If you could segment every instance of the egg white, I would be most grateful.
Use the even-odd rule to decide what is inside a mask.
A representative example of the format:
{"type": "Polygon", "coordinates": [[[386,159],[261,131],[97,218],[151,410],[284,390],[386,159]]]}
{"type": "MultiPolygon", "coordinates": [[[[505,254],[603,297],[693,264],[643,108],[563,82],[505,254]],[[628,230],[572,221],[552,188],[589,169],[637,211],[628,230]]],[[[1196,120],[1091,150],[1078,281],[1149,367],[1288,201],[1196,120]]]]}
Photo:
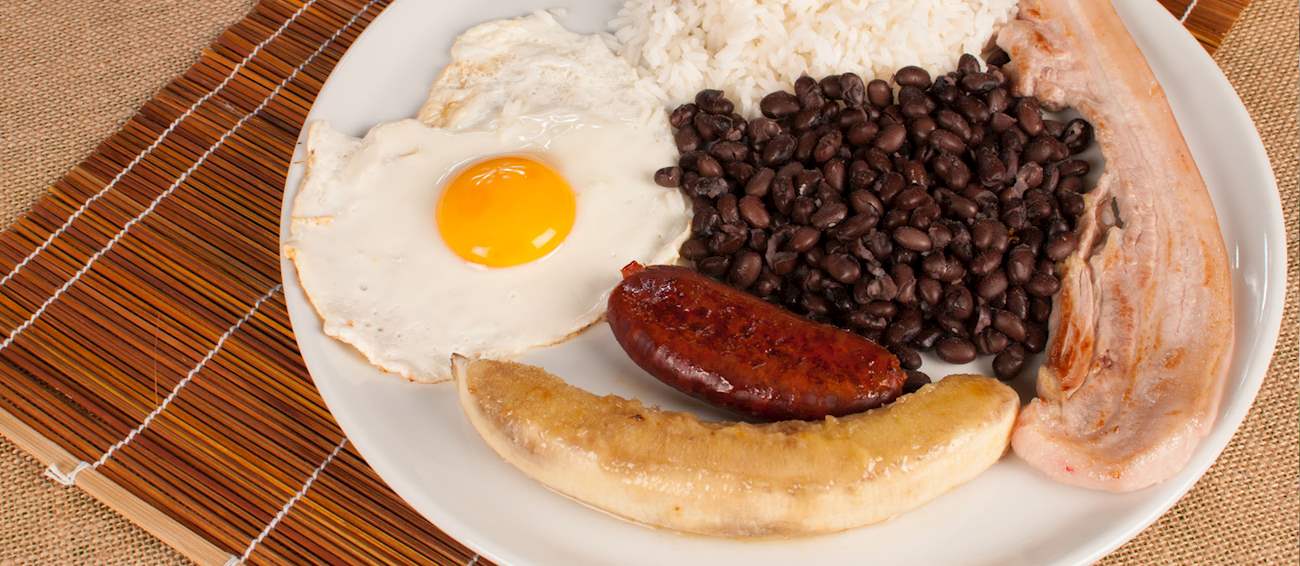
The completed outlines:
{"type": "Polygon", "coordinates": [[[355,346],[372,364],[411,380],[429,382],[448,380],[450,354],[502,358],[565,339],[599,319],[610,291],[620,279],[620,268],[632,261],[653,263],[672,262],[688,228],[687,204],[680,192],[649,183],[656,166],[673,160],[673,149],[655,142],[655,135],[625,125],[566,123],[561,127],[532,131],[532,136],[506,135],[499,131],[454,132],[407,120],[376,126],[361,140],[341,134],[324,123],[313,123],[307,136],[308,171],[295,202],[286,253],[296,266],[303,287],[322,320],[325,333],[355,346]],[[442,240],[435,221],[435,205],[445,182],[463,165],[502,154],[531,156],[552,166],[570,183],[576,198],[576,220],[568,237],[545,258],[514,267],[488,268],[461,260],[442,240]]]}

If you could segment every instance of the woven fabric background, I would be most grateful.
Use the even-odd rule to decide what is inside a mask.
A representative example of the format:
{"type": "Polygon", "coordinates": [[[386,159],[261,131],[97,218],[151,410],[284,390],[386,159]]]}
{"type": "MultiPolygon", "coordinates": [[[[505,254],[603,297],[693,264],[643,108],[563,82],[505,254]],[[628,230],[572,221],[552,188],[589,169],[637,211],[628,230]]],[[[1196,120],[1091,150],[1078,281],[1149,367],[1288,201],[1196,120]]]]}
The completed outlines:
{"type": "MultiPolygon", "coordinates": [[[[1300,291],[1300,233],[1300,133],[1297,129],[1298,65],[1300,61],[1300,7],[1295,0],[1256,0],[1244,13],[1215,57],[1250,109],[1272,159],[1286,214],[1290,263],[1286,316],[1272,369],[1246,421],[1213,468],[1183,500],[1153,526],[1104,560],[1103,564],[1295,564],[1300,561],[1300,337],[1300,291]]],[[[200,3],[177,0],[70,0],[56,4],[32,0],[0,1],[0,214],[0,226],[6,225],[43,194],[45,188],[107,137],[165,82],[191,64],[204,46],[251,7],[253,0],[210,0],[200,3]]],[[[6,441],[0,440],[0,564],[164,564],[185,562],[178,554],[76,489],[63,489],[42,476],[40,465],[6,441]]]]}

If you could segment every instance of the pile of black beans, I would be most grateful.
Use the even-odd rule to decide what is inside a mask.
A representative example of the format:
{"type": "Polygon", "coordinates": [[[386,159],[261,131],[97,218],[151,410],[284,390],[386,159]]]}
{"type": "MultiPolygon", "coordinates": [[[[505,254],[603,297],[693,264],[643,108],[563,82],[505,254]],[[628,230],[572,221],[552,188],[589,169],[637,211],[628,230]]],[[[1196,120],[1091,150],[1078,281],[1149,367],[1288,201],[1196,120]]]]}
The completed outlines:
{"type": "MultiPolygon", "coordinates": [[[[1076,224],[1083,211],[1089,162],[1072,157],[1092,145],[1093,128],[1086,120],[1057,121],[1043,117],[1038,99],[1010,95],[1000,52],[983,69],[978,57],[963,55],[956,71],[934,79],[921,67],[902,67],[890,82],[864,79],[850,72],[817,80],[804,75],[794,83],[794,92],[775,91],[760,100],[761,117],[745,120],[719,90],[704,90],[669,116],[680,155],[679,165],[658,170],[655,182],[684,190],[693,200],[692,234],[679,251],[702,272],[812,319],[850,329],[889,348],[909,371],[921,367],[919,352],[931,350],[952,364],[970,362],[980,355],[994,355],[993,368],[1000,379],[1018,376],[1028,355],[1045,349],[1053,296],[1061,289],[1056,265],[1078,247],[1076,224]]],[[[913,371],[913,382],[925,377],[913,371]]]]}

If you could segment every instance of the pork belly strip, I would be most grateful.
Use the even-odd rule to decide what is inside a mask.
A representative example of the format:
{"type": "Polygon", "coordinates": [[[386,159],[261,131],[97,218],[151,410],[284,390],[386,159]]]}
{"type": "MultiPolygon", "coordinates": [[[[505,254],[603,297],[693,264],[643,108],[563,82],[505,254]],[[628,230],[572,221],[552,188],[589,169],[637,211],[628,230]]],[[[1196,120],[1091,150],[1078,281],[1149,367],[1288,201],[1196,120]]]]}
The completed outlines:
{"type": "Polygon", "coordinates": [[[1038,396],[1022,411],[1013,436],[1013,450],[1032,465],[1060,482],[1101,490],[1130,492],[1159,482],[1179,472],[1215,420],[1233,347],[1233,310],[1227,255],[1211,200],[1159,84],[1111,3],[1103,0],[1022,0],[1019,16],[1000,31],[996,43],[1010,55],[1009,72],[1018,95],[1037,95],[1049,108],[1074,107],[1092,123],[1107,165],[1094,191],[1087,196],[1088,211],[1080,226],[1080,250],[1063,263],[1061,290],[1052,322],[1053,334],[1038,380],[1038,396]],[[1112,197],[1118,206],[1118,224],[1112,213],[1112,197]]]}

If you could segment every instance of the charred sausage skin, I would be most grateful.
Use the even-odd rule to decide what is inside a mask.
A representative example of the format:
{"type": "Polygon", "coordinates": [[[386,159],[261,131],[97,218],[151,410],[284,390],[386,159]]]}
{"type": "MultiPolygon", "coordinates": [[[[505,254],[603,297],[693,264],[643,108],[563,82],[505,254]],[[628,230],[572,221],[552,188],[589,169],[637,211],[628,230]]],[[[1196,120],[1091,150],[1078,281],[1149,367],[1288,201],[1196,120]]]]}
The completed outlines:
{"type": "Polygon", "coordinates": [[[609,297],[607,319],[617,341],[636,364],[670,386],[712,404],[763,420],[816,419],[859,412],[888,403],[899,395],[906,377],[896,357],[880,346],[864,338],[829,325],[815,323],[681,266],[642,266],[633,264],[624,269],[624,278],[609,297]]]}

